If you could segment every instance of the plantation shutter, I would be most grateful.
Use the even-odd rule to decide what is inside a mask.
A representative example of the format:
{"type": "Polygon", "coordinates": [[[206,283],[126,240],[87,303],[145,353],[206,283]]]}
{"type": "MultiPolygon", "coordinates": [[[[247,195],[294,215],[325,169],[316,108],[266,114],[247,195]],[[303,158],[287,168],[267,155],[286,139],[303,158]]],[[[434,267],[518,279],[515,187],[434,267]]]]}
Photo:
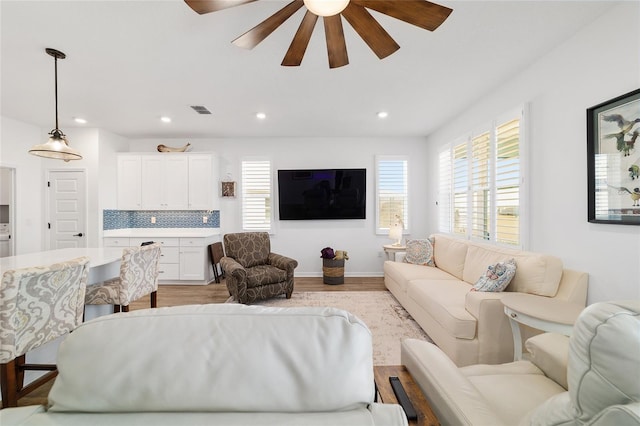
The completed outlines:
{"type": "Polygon", "coordinates": [[[271,165],[269,160],[258,160],[256,161],[242,161],[242,224],[243,230],[250,231],[271,231],[271,198],[271,165]]]}
{"type": "Polygon", "coordinates": [[[520,214],[519,210],[520,200],[520,182],[521,178],[520,167],[520,119],[512,119],[496,127],[497,148],[496,157],[496,203],[497,211],[496,238],[497,242],[515,245],[520,245],[520,214]]]}
{"type": "MultiPolygon", "coordinates": [[[[481,132],[464,139],[459,139],[440,152],[439,165],[440,221],[439,230],[459,235],[469,239],[479,239],[523,248],[526,228],[523,223],[522,209],[524,185],[523,170],[523,136],[524,108],[510,112],[482,127],[481,132]]],[[[597,163],[596,169],[600,170],[607,165],[601,161],[597,163]]]]}
{"type": "Polygon", "coordinates": [[[468,168],[467,143],[466,142],[458,144],[453,147],[453,227],[452,232],[456,234],[466,235],[467,229],[468,205],[468,168]]]}
{"type": "Polygon", "coordinates": [[[491,231],[491,194],[490,185],[491,159],[490,132],[485,132],[473,138],[471,142],[471,153],[472,157],[471,170],[471,237],[481,239],[489,239],[491,231]]]}
{"type": "Polygon", "coordinates": [[[409,224],[408,215],[408,160],[404,158],[379,157],[377,163],[377,227],[380,234],[387,230],[397,221],[396,215],[401,218],[407,230],[409,224]]]}
{"type": "Polygon", "coordinates": [[[438,228],[440,232],[445,232],[447,233],[452,231],[451,210],[452,206],[451,199],[451,176],[452,172],[451,167],[451,150],[447,148],[439,154],[439,195],[438,199],[439,213],[439,224],[438,228]]]}

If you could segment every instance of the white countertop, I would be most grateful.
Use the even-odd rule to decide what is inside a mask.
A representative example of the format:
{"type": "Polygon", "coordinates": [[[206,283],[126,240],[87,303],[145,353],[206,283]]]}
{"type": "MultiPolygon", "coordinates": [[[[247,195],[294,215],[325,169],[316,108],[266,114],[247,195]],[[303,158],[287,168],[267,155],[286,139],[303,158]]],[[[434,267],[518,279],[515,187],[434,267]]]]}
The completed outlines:
{"type": "Polygon", "coordinates": [[[78,257],[85,256],[89,257],[90,261],[90,267],[97,267],[111,263],[117,262],[119,264],[122,254],[122,248],[68,248],[37,252],[2,258],[0,258],[0,272],[4,273],[7,270],[30,267],[47,265],[71,260],[78,257]]]}
{"type": "Polygon", "coordinates": [[[103,237],[118,237],[122,238],[129,237],[173,237],[196,238],[200,237],[205,238],[221,234],[219,228],[124,228],[126,229],[107,230],[103,231],[103,237]]]}

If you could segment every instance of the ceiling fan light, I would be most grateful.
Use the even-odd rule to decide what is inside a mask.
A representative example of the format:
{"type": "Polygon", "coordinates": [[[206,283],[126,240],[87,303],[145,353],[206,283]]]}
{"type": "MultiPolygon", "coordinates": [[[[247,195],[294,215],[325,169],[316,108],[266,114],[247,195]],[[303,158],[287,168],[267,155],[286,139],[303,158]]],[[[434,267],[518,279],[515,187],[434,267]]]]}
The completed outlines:
{"type": "Polygon", "coordinates": [[[55,129],[50,132],[50,137],[46,143],[33,146],[29,151],[30,154],[46,158],[59,159],[66,161],[75,160],[79,160],[83,158],[81,154],[69,147],[65,136],[59,129],[55,129]]]}
{"type": "Polygon", "coordinates": [[[323,17],[336,15],[342,12],[347,6],[350,0],[304,0],[304,3],[307,9],[314,14],[323,17]]]}

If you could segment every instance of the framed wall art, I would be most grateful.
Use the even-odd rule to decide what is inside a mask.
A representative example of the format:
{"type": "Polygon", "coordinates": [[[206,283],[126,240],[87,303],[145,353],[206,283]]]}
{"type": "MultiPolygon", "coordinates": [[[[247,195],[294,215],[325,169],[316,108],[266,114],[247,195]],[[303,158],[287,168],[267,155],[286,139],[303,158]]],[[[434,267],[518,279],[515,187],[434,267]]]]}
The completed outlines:
{"type": "Polygon", "coordinates": [[[588,195],[588,221],[594,223],[640,225],[640,88],[587,109],[588,195]]]}
{"type": "Polygon", "coordinates": [[[222,197],[235,197],[235,181],[222,181],[221,184],[221,191],[222,197]]]}

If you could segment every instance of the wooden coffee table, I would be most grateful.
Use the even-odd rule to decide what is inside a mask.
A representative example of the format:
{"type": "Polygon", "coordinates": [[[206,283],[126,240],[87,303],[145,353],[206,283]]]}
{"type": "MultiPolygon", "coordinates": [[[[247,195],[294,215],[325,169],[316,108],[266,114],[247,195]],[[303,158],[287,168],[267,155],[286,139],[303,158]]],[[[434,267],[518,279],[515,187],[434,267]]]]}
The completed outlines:
{"type": "Polygon", "coordinates": [[[409,425],[430,426],[436,426],[440,424],[418,385],[417,385],[404,365],[390,365],[388,366],[374,366],[374,378],[377,392],[382,403],[397,404],[398,402],[389,381],[389,376],[397,376],[402,384],[410,400],[418,415],[417,421],[409,421],[409,425]]]}

